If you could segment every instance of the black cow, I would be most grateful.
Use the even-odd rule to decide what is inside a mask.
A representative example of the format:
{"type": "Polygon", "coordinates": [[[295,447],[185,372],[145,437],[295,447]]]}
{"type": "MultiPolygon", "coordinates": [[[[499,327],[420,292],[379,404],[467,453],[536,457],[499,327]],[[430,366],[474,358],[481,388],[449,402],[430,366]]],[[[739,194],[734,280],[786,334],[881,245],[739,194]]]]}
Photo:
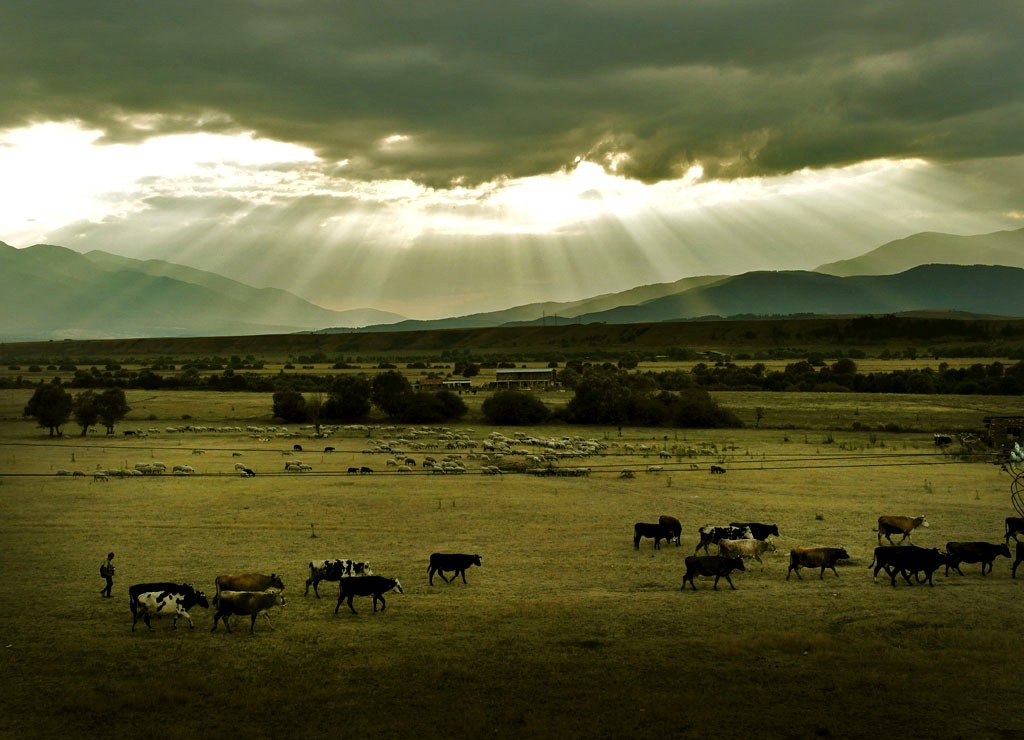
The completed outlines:
{"type": "Polygon", "coordinates": [[[1015,560],[1013,564],[1011,573],[1013,578],[1016,578],[1016,573],[1017,567],[1024,559],[1024,543],[1020,542],[1017,542],[1015,550],[1015,560]]]}
{"type": "Polygon", "coordinates": [[[908,585],[914,585],[909,576],[913,574],[919,583],[926,582],[933,587],[932,576],[936,570],[947,562],[947,557],[935,548],[928,549],[911,545],[907,546],[879,546],[875,548],[873,561],[868,567],[875,567],[873,576],[876,580],[878,573],[883,567],[890,577],[892,586],[896,587],[896,576],[902,574],[908,585]]]}
{"type": "Polygon", "coordinates": [[[176,628],[176,623],[179,617],[183,617],[188,621],[190,628],[194,626],[188,610],[196,606],[209,608],[209,603],[205,595],[190,584],[180,584],[160,582],[154,583],[135,584],[129,588],[129,604],[133,616],[132,631],[134,631],[138,621],[141,617],[148,628],[152,631],[151,617],[155,616],[159,618],[166,615],[173,617],[172,627],[176,628]]]}
{"type": "Polygon", "coordinates": [[[646,537],[654,539],[654,549],[660,549],[660,542],[663,538],[667,543],[671,541],[674,535],[672,528],[661,523],[653,523],[637,522],[634,526],[634,548],[639,549],[641,539],[646,537]]]}
{"type": "Polygon", "coordinates": [[[683,578],[681,589],[685,591],[685,586],[688,580],[695,591],[694,576],[715,577],[713,590],[717,590],[717,585],[720,578],[724,577],[734,591],[735,587],[728,575],[734,570],[745,571],[745,567],[741,558],[733,558],[707,555],[703,556],[692,555],[685,558],[686,571],[683,578]]]}
{"type": "Polygon", "coordinates": [[[680,546],[680,542],[682,527],[681,522],[675,517],[667,515],[661,515],[659,518],[659,523],[664,527],[668,528],[672,536],[671,540],[678,546],[680,546]]]}
{"type": "Polygon", "coordinates": [[[479,555],[440,553],[434,553],[430,555],[428,569],[430,586],[432,583],[433,575],[439,572],[442,579],[448,584],[461,574],[462,580],[466,583],[465,570],[472,565],[481,566],[481,559],[479,555]],[[455,571],[452,578],[447,578],[443,573],[455,571]]]}
{"type": "Polygon", "coordinates": [[[1020,517],[1007,517],[1005,520],[1005,534],[1004,541],[1008,544],[1009,539],[1012,537],[1017,541],[1017,534],[1024,534],[1024,518],[1020,517]]]}
{"type": "Polygon", "coordinates": [[[748,527],[720,526],[706,526],[699,529],[700,540],[695,550],[695,554],[702,549],[708,554],[708,545],[713,544],[717,545],[721,539],[752,539],[753,535],[748,527]]]}
{"type": "Polygon", "coordinates": [[[298,444],[294,444],[293,447],[293,451],[300,452],[304,451],[302,445],[298,444]]]}
{"type": "Polygon", "coordinates": [[[765,540],[770,536],[779,537],[779,532],[776,524],[767,524],[755,522],[731,522],[729,526],[739,528],[748,528],[753,538],[759,540],[765,540]]]}
{"type": "Polygon", "coordinates": [[[725,474],[727,470],[723,467],[718,465],[710,465],[710,472],[713,474],[725,474]]]}
{"type": "Polygon", "coordinates": [[[361,474],[371,474],[374,472],[373,469],[367,466],[361,466],[359,470],[360,475],[361,474]]]}
{"type": "Polygon", "coordinates": [[[400,582],[396,579],[373,575],[357,577],[344,577],[339,580],[339,596],[335,611],[337,613],[343,601],[347,601],[349,609],[355,614],[359,613],[353,608],[353,597],[358,596],[372,596],[374,611],[377,612],[377,600],[381,602],[381,611],[386,610],[386,603],[383,594],[390,591],[395,590],[399,593],[404,593],[400,582]]]}
{"type": "Polygon", "coordinates": [[[373,574],[369,562],[359,562],[349,559],[338,559],[334,560],[324,560],[312,561],[308,564],[310,575],[305,584],[304,596],[307,596],[311,584],[317,598],[319,598],[318,585],[321,581],[337,582],[343,577],[362,576],[373,574]]]}
{"type": "Polygon", "coordinates": [[[948,577],[950,567],[961,575],[960,563],[981,563],[981,571],[983,576],[987,575],[986,569],[991,572],[994,560],[997,556],[1012,557],[1007,543],[999,544],[984,542],[948,542],[946,546],[947,554],[946,573],[948,577]]]}

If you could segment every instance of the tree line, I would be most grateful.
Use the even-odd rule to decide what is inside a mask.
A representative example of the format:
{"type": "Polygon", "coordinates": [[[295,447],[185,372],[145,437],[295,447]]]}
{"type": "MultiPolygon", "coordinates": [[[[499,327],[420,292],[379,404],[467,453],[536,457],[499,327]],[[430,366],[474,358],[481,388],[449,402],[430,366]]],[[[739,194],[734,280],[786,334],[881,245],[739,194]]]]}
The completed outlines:
{"type": "MultiPolygon", "coordinates": [[[[829,365],[819,360],[802,360],[770,372],[762,363],[740,366],[731,362],[701,363],[688,370],[637,372],[631,362],[592,364],[571,362],[558,372],[559,383],[574,394],[566,405],[552,410],[534,394],[515,391],[495,391],[480,408],[486,422],[503,425],[538,424],[553,420],[577,424],[664,426],[700,428],[741,426],[739,418],[713,401],[709,391],[740,390],[744,391],[1020,395],[1024,392],[1024,360],[1007,366],[999,361],[956,369],[947,365],[861,374],[852,358],[843,358],[829,365]]],[[[39,384],[23,413],[56,434],[73,416],[85,435],[89,427],[102,423],[108,431],[129,412],[123,387],[151,390],[179,388],[272,393],[272,414],[283,421],[320,424],[367,421],[374,409],[389,419],[405,423],[440,423],[460,420],[469,410],[458,394],[448,390],[418,390],[397,368],[371,375],[362,373],[331,376],[292,374],[265,375],[238,373],[229,367],[222,374],[204,376],[190,369],[166,380],[149,369],[138,372],[133,383],[123,377],[115,379],[124,384],[99,390],[92,386],[103,378],[87,373],[89,385],[73,396],[65,388],[76,388],[81,376],[77,373],[66,386],[57,378],[39,384]]]]}

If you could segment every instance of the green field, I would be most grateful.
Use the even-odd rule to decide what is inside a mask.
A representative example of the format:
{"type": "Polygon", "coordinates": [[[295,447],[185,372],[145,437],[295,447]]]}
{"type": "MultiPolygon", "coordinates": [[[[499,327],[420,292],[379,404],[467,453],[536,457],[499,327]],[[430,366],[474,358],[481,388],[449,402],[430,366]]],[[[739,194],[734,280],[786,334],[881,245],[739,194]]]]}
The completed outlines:
{"type": "MultiPolygon", "coordinates": [[[[221,431],[154,432],[144,439],[66,437],[51,441],[32,422],[16,420],[28,394],[8,390],[0,395],[0,526],[7,566],[2,610],[6,688],[0,700],[0,737],[242,736],[252,738],[331,737],[705,737],[719,733],[781,737],[1014,738],[1024,733],[1014,659],[1020,640],[1023,578],[1014,581],[1004,558],[985,579],[974,564],[962,576],[937,574],[934,588],[873,583],[869,569],[878,514],[926,514],[932,527],[916,531],[915,544],[941,547],[951,539],[1001,541],[1011,478],[988,460],[937,453],[931,431],[979,427],[983,415],[1008,412],[1005,399],[978,397],[854,397],[847,394],[722,394],[718,400],[741,411],[767,406],[762,428],[724,431],[550,428],[528,430],[540,437],[581,436],[607,444],[601,455],[559,465],[592,467],[589,477],[482,476],[471,450],[446,450],[437,433],[378,427],[315,440],[297,426],[292,437],[223,430],[270,423],[267,399],[256,394],[128,394],[133,411],[121,428],[190,424],[222,427],[221,431]],[[196,630],[159,621],[132,634],[127,585],[152,580],[190,581],[211,593],[216,574],[249,570],[282,573],[289,603],[249,633],[246,619],[211,634],[212,612],[195,608],[196,630]],[[763,574],[756,567],[734,576],[736,591],[698,579],[698,592],[680,592],[684,558],[696,545],[698,527],[739,519],[776,522],[782,534],[763,574]],[[377,573],[400,578],[406,593],[387,595],[388,611],[374,614],[368,598],[334,615],[337,586],[323,583],[323,600],[302,596],[308,560],[337,557],[369,560],[377,573]],[[458,454],[470,471],[463,475],[397,473],[385,454],[362,452],[375,442],[402,439],[407,456],[458,454]],[[845,545],[853,558],[832,575],[785,579],[789,547],[845,545]],[[108,480],[54,475],[60,469],[121,468],[152,460],[194,466],[196,474],[108,480]],[[633,549],[631,524],[672,513],[684,522],[683,547],[633,549]],[[426,561],[432,551],[480,553],[483,565],[467,572],[468,584],[427,584],[426,561]],[[118,554],[114,599],[100,599],[99,563],[111,548],[118,554]],[[891,418],[916,432],[851,432],[857,418],[871,424],[891,418]],[[311,473],[285,474],[284,462],[298,458],[314,467],[311,473]],[[251,480],[234,474],[238,460],[259,471],[251,480]],[[347,475],[352,465],[372,465],[373,475],[347,475]],[[724,464],[727,475],[708,475],[711,462],[724,464]]],[[[479,442],[495,429],[454,427],[479,442]]]]}

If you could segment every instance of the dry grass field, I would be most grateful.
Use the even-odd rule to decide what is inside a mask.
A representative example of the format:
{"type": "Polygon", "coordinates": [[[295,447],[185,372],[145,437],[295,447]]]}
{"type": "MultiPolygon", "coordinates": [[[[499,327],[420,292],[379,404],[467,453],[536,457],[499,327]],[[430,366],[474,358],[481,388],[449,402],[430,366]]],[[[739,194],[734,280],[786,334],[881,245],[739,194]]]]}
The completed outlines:
{"type": "MultiPolygon", "coordinates": [[[[48,438],[30,422],[17,420],[28,394],[0,392],[0,539],[4,560],[0,625],[5,689],[0,695],[0,738],[184,737],[620,738],[742,736],[773,738],[1021,738],[1024,728],[1017,664],[1022,639],[1024,578],[1010,579],[1010,562],[1001,558],[988,578],[973,564],[961,576],[937,574],[934,588],[872,581],[869,569],[878,514],[926,514],[932,526],[914,533],[915,544],[941,547],[952,539],[1000,541],[1010,506],[1008,476],[989,462],[965,462],[935,453],[930,431],[980,424],[980,415],[1005,412],[1006,399],[818,396],[728,397],[747,419],[757,404],[769,408],[760,428],[723,431],[541,428],[537,436],[581,435],[608,443],[603,455],[566,464],[591,466],[590,477],[483,476],[475,459],[464,476],[393,472],[382,454],[366,455],[367,432],[351,432],[323,440],[276,438],[262,443],[244,432],[155,433],[144,439],[48,438]],[[246,619],[211,634],[212,612],[195,608],[196,629],[162,620],[132,633],[126,587],[150,580],[191,581],[211,595],[216,574],[250,570],[283,574],[288,603],[249,633],[246,619]],[[694,551],[697,527],[736,520],[776,522],[782,533],[763,573],[756,566],[733,577],[737,590],[699,578],[697,591],[680,591],[684,556],[694,551]],[[338,587],[323,583],[321,601],[302,593],[310,558],[368,559],[377,573],[400,578],[406,593],[387,595],[387,611],[374,613],[369,598],[334,614],[338,587]],[[853,558],[822,579],[813,571],[785,580],[789,547],[845,545],[853,558]],[[53,474],[59,469],[118,468],[152,460],[194,466],[196,475],[94,480],[53,474]],[[674,514],[684,523],[683,547],[632,548],[632,524],[674,514]],[[427,556],[435,551],[480,553],[483,567],[469,569],[466,583],[427,583],[427,556]],[[101,599],[98,566],[109,549],[117,552],[114,599],[101,599]],[[928,432],[848,432],[852,419],[875,425],[887,418],[928,432]],[[313,466],[312,473],[284,474],[284,461],[299,458],[313,466]],[[672,450],[669,460],[640,454],[639,445],[672,450]],[[260,473],[248,480],[232,472],[238,460],[260,473]],[[372,465],[373,475],[346,475],[352,465],[372,465]],[[709,475],[710,462],[723,463],[727,475],[709,475]],[[286,455],[295,441],[306,451],[286,455]],[[642,472],[659,462],[663,473],[642,472]]],[[[188,413],[196,424],[267,424],[267,398],[202,394],[156,396],[130,392],[132,416],[125,426],[164,428],[188,413]]],[[[449,450],[407,450],[417,460],[449,450]]],[[[372,440],[397,437],[399,431],[376,429],[372,440]]],[[[469,436],[482,440],[492,429],[478,425],[469,436]]]]}

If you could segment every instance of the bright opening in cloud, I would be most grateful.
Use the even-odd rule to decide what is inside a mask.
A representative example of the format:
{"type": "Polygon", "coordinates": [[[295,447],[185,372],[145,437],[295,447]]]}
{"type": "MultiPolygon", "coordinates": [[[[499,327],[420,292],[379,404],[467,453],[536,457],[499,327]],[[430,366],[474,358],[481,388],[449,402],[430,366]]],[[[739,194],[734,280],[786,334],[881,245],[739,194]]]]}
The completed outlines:
{"type": "Polygon", "coordinates": [[[38,241],[57,228],[76,221],[100,221],[112,217],[122,217],[145,206],[142,199],[154,195],[178,195],[222,189],[227,191],[254,190],[289,178],[282,172],[314,163],[317,157],[305,147],[242,135],[197,133],[160,136],[135,144],[101,144],[101,132],[85,129],[75,123],[48,123],[0,132],[0,202],[5,203],[0,220],[0,237],[22,246],[38,241]]]}

